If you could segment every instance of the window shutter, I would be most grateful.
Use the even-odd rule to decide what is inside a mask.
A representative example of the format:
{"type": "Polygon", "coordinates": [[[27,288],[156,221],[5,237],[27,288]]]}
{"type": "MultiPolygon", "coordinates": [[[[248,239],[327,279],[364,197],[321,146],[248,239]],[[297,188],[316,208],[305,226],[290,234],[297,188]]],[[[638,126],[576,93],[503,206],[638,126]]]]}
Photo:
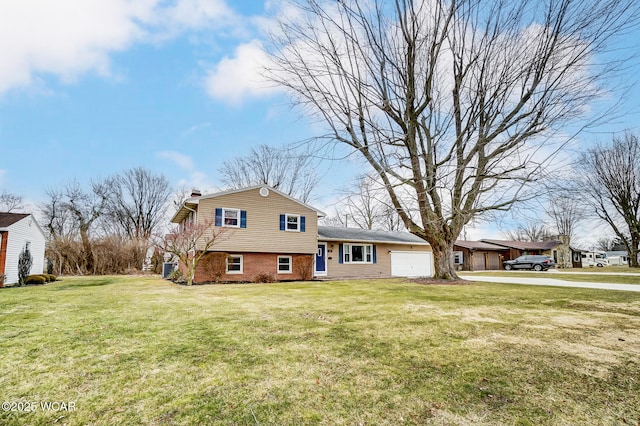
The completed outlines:
{"type": "Polygon", "coordinates": [[[300,232],[305,232],[306,230],[306,221],[305,216],[300,216],[300,232]]]}
{"type": "Polygon", "coordinates": [[[247,226],[247,211],[245,210],[241,210],[240,225],[241,228],[246,228],[247,226]]]}
{"type": "Polygon", "coordinates": [[[376,245],[373,245],[372,248],[372,262],[374,265],[377,261],[376,249],[376,245]]]}
{"type": "Polygon", "coordinates": [[[286,229],[286,218],[284,214],[281,214],[280,217],[280,230],[283,231],[286,229]]]}
{"type": "Polygon", "coordinates": [[[338,260],[339,264],[343,264],[344,252],[343,244],[339,244],[339,258],[338,260]]]}
{"type": "Polygon", "coordinates": [[[215,226],[222,226],[222,208],[216,208],[215,211],[215,226]]]}

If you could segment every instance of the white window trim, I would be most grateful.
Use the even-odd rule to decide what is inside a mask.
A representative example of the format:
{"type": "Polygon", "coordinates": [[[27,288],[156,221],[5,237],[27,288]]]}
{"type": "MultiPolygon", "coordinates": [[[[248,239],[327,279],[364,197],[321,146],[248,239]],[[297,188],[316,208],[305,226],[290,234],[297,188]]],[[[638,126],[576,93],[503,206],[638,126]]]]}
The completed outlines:
{"type": "Polygon", "coordinates": [[[300,232],[301,222],[301,215],[297,214],[285,214],[285,231],[292,232],[300,232]],[[289,229],[288,225],[289,223],[288,221],[289,217],[297,217],[296,226],[297,224],[296,229],[289,229]]]}
{"type": "Polygon", "coordinates": [[[226,266],[225,269],[226,274],[232,275],[235,274],[243,274],[243,263],[244,265],[243,259],[243,255],[237,255],[231,254],[226,258],[225,263],[226,266]],[[239,258],[240,260],[240,270],[238,271],[230,271],[229,268],[229,258],[239,258]]]}
{"type": "Polygon", "coordinates": [[[463,251],[455,251],[453,252],[454,256],[454,264],[457,265],[462,265],[464,262],[464,256],[463,251]],[[459,252],[459,258],[460,262],[455,262],[456,258],[456,254],[458,254],[459,252]]]}
{"type": "Polygon", "coordinates": [[[236,228],[240,228],[241,224],[241,211],[240,209],[230,208],[222,208],[222,224],[220,224],[224,227],[236,228]],[[230,212],[234,210],[237,214],[237,224],[235,225],[230,224],[226,224],[226,212],[230,212]]]}
{"type": "Polygon", "coordinates": [[[292,265],[292,256],[277,256],[277,264],[276,266],[277,270],[277,274],[292,274],[292,265]],[[282,259],[285,258],[289,260],[288,267],[289,265],[289,270],[287,271],[281,271],[280,268],[280,259],[282,259]]]}
{"type": "Polygon", "coordinates": [[[344,243],[343,246],[343,264],[373,264],[373,244],[356,244],[344,243]],[[364,261],[352,261],[353,256],[352,247],[355,246],[363,246],[364,261]],[[371,260],[369,261],[366,260],[368,253],[371,260]],[[347,255],[350,258],[347,261],[347,255]]]}

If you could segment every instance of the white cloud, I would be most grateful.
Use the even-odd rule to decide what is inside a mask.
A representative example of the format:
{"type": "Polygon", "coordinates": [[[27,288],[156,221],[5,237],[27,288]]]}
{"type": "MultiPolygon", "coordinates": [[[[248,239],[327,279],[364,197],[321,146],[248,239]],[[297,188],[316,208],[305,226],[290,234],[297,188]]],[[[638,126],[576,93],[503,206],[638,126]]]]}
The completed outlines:
{"type": "Polygon", "coordinates": [[[183,28],[204,28],[214,23],[221,22],[229,23],[229,20],[236,20],[235,14],[226,4],[223,0],[182,0],[166,10],[167,21],[172,25],[183,28]]]}
{"type": "Polygon", "coordinates": [[[194,165],[193,160],[190,156],[174,151],[162,151],[156,153],[156,158],[162,159],[170,161],[174,163],[179,167],[185,170],[190,171],[194,171],[194,165]]]}
{"type": "Polygon", "coordinates": [[[251,42],[239,45],[235,51],[233,57],[224,57],[207,75],[205,81],[206,90],[211,97],[233,105],[240,105],[246,97],[264,97],[282,91],[266,80],[261,74],[269,59],[259,40],[252,40],[251,42]]]}
{"type": "Polygon", "coordinates": [[[110,54],[125,50],[135,44],[174,36],[183,31],[205,28],[217,22],[221,25],[234,25],[234,15],[223,0],[181,0],[168,6],[160,0],[59,0],[53,1],[31,0],[3,0],[0,5],[0,95],[12,89],[31,86],[43,75],[52,75],[66,82],[72,81],[84,73],[93,72],[105,76],[111,76],[110,54]]]}
{"type": "Polygon", "coordinates": [[[181,133],[181,137],[184,138],[188,137],[200,131],[211,127],[213,125],[209,122],[204,122],[202,123],[196,124],[192,126],[186,130],[181,133]]]}
{"type": "Polygon", "coordinates": [[[179,187],[199,189],[204,192],[213,192],[213,186],[210,182],[207,174],[197,170],[193,159],[191,156],[175,151],[166,150],[168,151],[155,152],[155,157],[159,159],[171,162],[181,169],[187,172],[188,177],[179,179],[177,185],[179,187]]]}

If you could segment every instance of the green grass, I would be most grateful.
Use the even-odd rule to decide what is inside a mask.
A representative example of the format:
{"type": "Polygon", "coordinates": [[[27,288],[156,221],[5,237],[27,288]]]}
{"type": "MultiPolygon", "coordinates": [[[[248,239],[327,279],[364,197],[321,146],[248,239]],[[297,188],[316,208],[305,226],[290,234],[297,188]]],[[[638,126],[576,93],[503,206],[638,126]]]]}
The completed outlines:
{"type": "Polygon", "coordinates": [[[525,271],[494,271],[460,272],[459,276],[472,275],[480,276],[484,275],[525,278],[550,278],[568,281],[581,282],[596,282],[605,283],[628,284],[640,284],[640,276],[632,275],[610,275],[598,274],[597,271],[586,273],[573,274],[568,270],[564,270],[560,273],[556,273],[552,271],[541,272],[525,271]]]}
{"type": "Polygon", "coordinates": [[[592,425],[637,424],[640,420],[640,294],[628,292],[472,283],[458,286],[422,285],[396,280],[359,280],[338,282],[219,285],[187,287],[152,278],[128,277],[71,278],[44,286],[0,290],[0,393],[3,401],[74,401],[76,411],[42,412],[0,411],[0,424],[50,425],[173,424],[275,424],[592,425]]]}

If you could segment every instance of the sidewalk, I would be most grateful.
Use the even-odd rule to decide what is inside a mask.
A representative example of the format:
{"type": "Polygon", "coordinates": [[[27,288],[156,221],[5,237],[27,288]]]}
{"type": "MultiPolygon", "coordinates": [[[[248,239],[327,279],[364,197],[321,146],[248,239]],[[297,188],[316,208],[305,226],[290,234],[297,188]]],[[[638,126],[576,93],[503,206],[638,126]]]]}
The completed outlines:
{"type": "MultiPolygon", "coordinates": [[[[465,276],[459,276],[463,279],[471,281],[478,281],[500,283],[550,286],[599,289],[640,292],[640,278],[638,284],[622,284],[608,283],[588,282],[568,281],[555,278],[503,277],[483,275],[465,276]]],[[[611,275],[631,275],[627,274],[608,273],[611,275]]],[[[553,273],[553,275],[560,274],[564,274],[561,272],[553,273]]],[[[633,274],[633,276],[640,276],[640,274],[633,274]]]]}

